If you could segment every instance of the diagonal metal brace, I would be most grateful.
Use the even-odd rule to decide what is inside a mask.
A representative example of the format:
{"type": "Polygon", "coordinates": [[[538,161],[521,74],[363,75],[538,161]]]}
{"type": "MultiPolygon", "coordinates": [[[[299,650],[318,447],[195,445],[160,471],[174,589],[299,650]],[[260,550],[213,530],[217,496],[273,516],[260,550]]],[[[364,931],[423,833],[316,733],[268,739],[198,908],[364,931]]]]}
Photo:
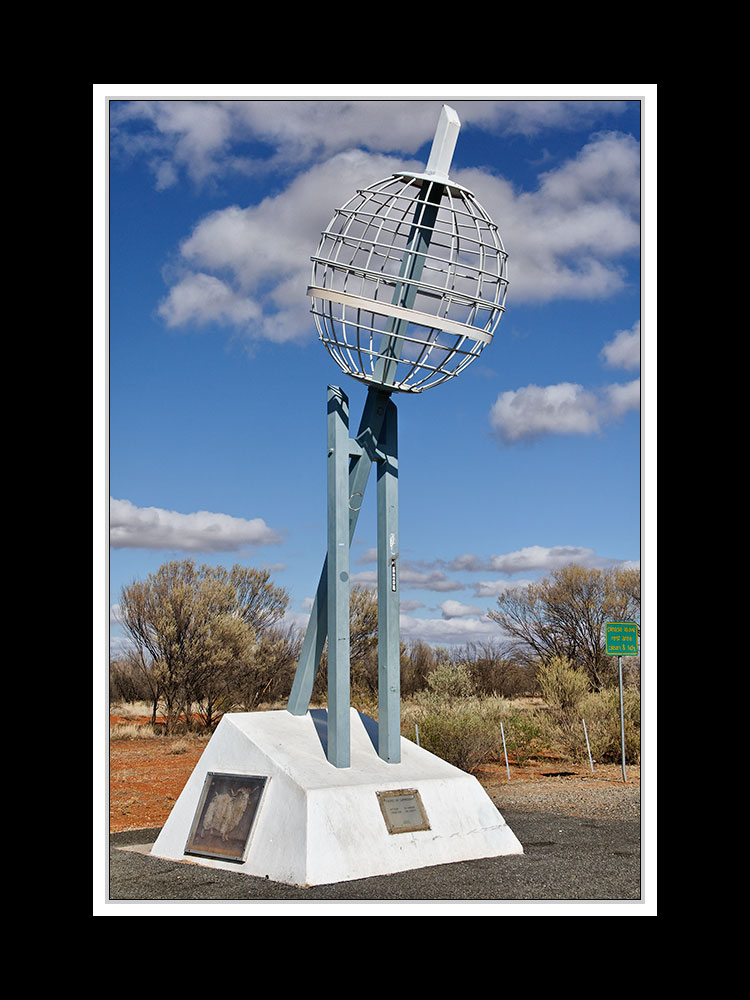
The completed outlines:
{"type": "MultiPolygon", "coordinates": [[[[380,459],[378,444],[390,396],[389,392],[374,388],[369,389],[356,438],[349,442],[350,453],[354,451],[350,458],[349,475],[349,544],[353,539],[362,503],[353,503],[354,498],[363,497],[373,463],[380,459]]],[[[286,710],[293,715],[305,715],[308,710],[314,684],[328,632],[328,558],[326,555],[286,710]]]]}

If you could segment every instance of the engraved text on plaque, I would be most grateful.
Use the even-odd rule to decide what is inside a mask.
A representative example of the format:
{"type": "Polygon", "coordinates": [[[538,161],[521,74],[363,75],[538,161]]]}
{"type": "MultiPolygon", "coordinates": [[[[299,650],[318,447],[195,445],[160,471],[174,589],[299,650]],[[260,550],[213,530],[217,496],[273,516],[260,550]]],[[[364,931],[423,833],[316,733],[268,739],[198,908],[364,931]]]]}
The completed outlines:
{"type": "Polygon", "coordinates": [[[418,790],[414,789],[401,789],[380,792],[376,793],[389,834],[396,834],[430,829],[429,821],[418,790]]]}

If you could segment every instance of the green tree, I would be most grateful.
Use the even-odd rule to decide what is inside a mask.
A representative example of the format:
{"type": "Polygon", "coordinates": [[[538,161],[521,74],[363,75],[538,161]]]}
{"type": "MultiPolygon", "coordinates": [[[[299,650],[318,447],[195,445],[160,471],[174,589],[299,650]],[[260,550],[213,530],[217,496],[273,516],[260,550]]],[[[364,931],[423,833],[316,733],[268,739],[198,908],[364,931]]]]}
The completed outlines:
{"type": "Polygon", "coordinates": [[[243,618],[238,607],[237,596],[230,582],[219,573],[216,577],[208,573],[201,581],[196,595],[195,614],[199,622],[192,651],[191,662],[185,678],[183,697],[185,714],[189,721],[193,705],[197,706],[199,716],[207,729],[211,729],[221,714],[231,706],[230,678],[233,665],[238,660],[251,655],[256,643],[256,633],[251,623],[243,618]]]}
{"type": "Polygon", "coordinates": [[[601,570],[585,568],[571,564],[524,588],[509,590],[498,598],[498,608],[488,614],[513,641],[513,652],[521,661],[547,663],[553,656],[567,660],[577,669],[584,671],[594,689],[599,690],[612,680],[614,675],[613,658],[606,655],[604,626],[607,621],[640,620],[640,575],[637,570],[617,568],[601,570]]]}
{"type": "Polygon", "coordinates": [[[182,711],[198,701],[205,724],[212,725],[221,699],[227,697],[227,683],[233,663],[250,657],[258,636],[282,615],[288,601],[286,592],[270,583],[268,572],[237,566],[228,571],[225,567],[198,566],[190,559],[165,563],[144,581],[136,581],[122,588],[120,603],[120,619],[142,661],[149,661],[149,673],[164,708],[167,731],[172,732],[182,711]]]}

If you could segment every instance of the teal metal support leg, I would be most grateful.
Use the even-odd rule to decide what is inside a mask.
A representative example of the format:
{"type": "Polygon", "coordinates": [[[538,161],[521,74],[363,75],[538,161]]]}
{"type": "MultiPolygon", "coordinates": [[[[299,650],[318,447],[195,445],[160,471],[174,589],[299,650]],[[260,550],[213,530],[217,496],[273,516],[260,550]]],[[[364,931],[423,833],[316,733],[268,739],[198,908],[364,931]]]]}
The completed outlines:
{"type": "Polygon", "coordinates": [[[329,762],[338,767],[350,767],[350,602],[349,477],[349,438],[348,399],[341,389],[328,386],[327,442],[328,446],[328,535],[327,580],[328,609],[327,618],[328,644],[328,729],[327,754],[329,762]]]}
{"type": "Polygon", "coordinates": [[[400,763],[400,669],[398,499],[397,407],[389,400],[380,444],[383,457],[378,466],[377,474],[378,540],[378,640],[379,696],[378,755],[389,763],[400,763]]]}
{"type": "MultiPolygon", "coordinates": [[[[373,462],[377,457],[377,446],[390,395],[375,389],[369,389],[355,443],[350,442],[349,447],[352,452],[349,468],[349,495],[348,512],[350,545],[353,538],[363,497],[373,462]]],[[[287,707],[287,711],[294,715],[305,715],[308,710],[315,680],[328,630],[328,557],[324,562],[287,707]]]]}

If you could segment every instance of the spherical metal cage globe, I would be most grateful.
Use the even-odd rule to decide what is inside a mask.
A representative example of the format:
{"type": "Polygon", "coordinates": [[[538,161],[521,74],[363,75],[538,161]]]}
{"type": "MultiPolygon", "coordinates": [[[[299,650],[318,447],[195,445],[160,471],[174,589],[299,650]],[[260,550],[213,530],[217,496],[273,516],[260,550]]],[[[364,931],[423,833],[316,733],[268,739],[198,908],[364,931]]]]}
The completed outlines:
{"type": "Polygon", "coordinates": [[[311,284],[308,290],[319,338],[340,368],[354,379],[389,392],[418,393],[459,375],[489,344],[503,312],[507,287],[507,256],[495,224],[468,189],[451,181],[445,173],[428,170],[425,174],[397,173],[357,192],[342,208],[338,209],[322,236],[314,257],[311,284]]]}

